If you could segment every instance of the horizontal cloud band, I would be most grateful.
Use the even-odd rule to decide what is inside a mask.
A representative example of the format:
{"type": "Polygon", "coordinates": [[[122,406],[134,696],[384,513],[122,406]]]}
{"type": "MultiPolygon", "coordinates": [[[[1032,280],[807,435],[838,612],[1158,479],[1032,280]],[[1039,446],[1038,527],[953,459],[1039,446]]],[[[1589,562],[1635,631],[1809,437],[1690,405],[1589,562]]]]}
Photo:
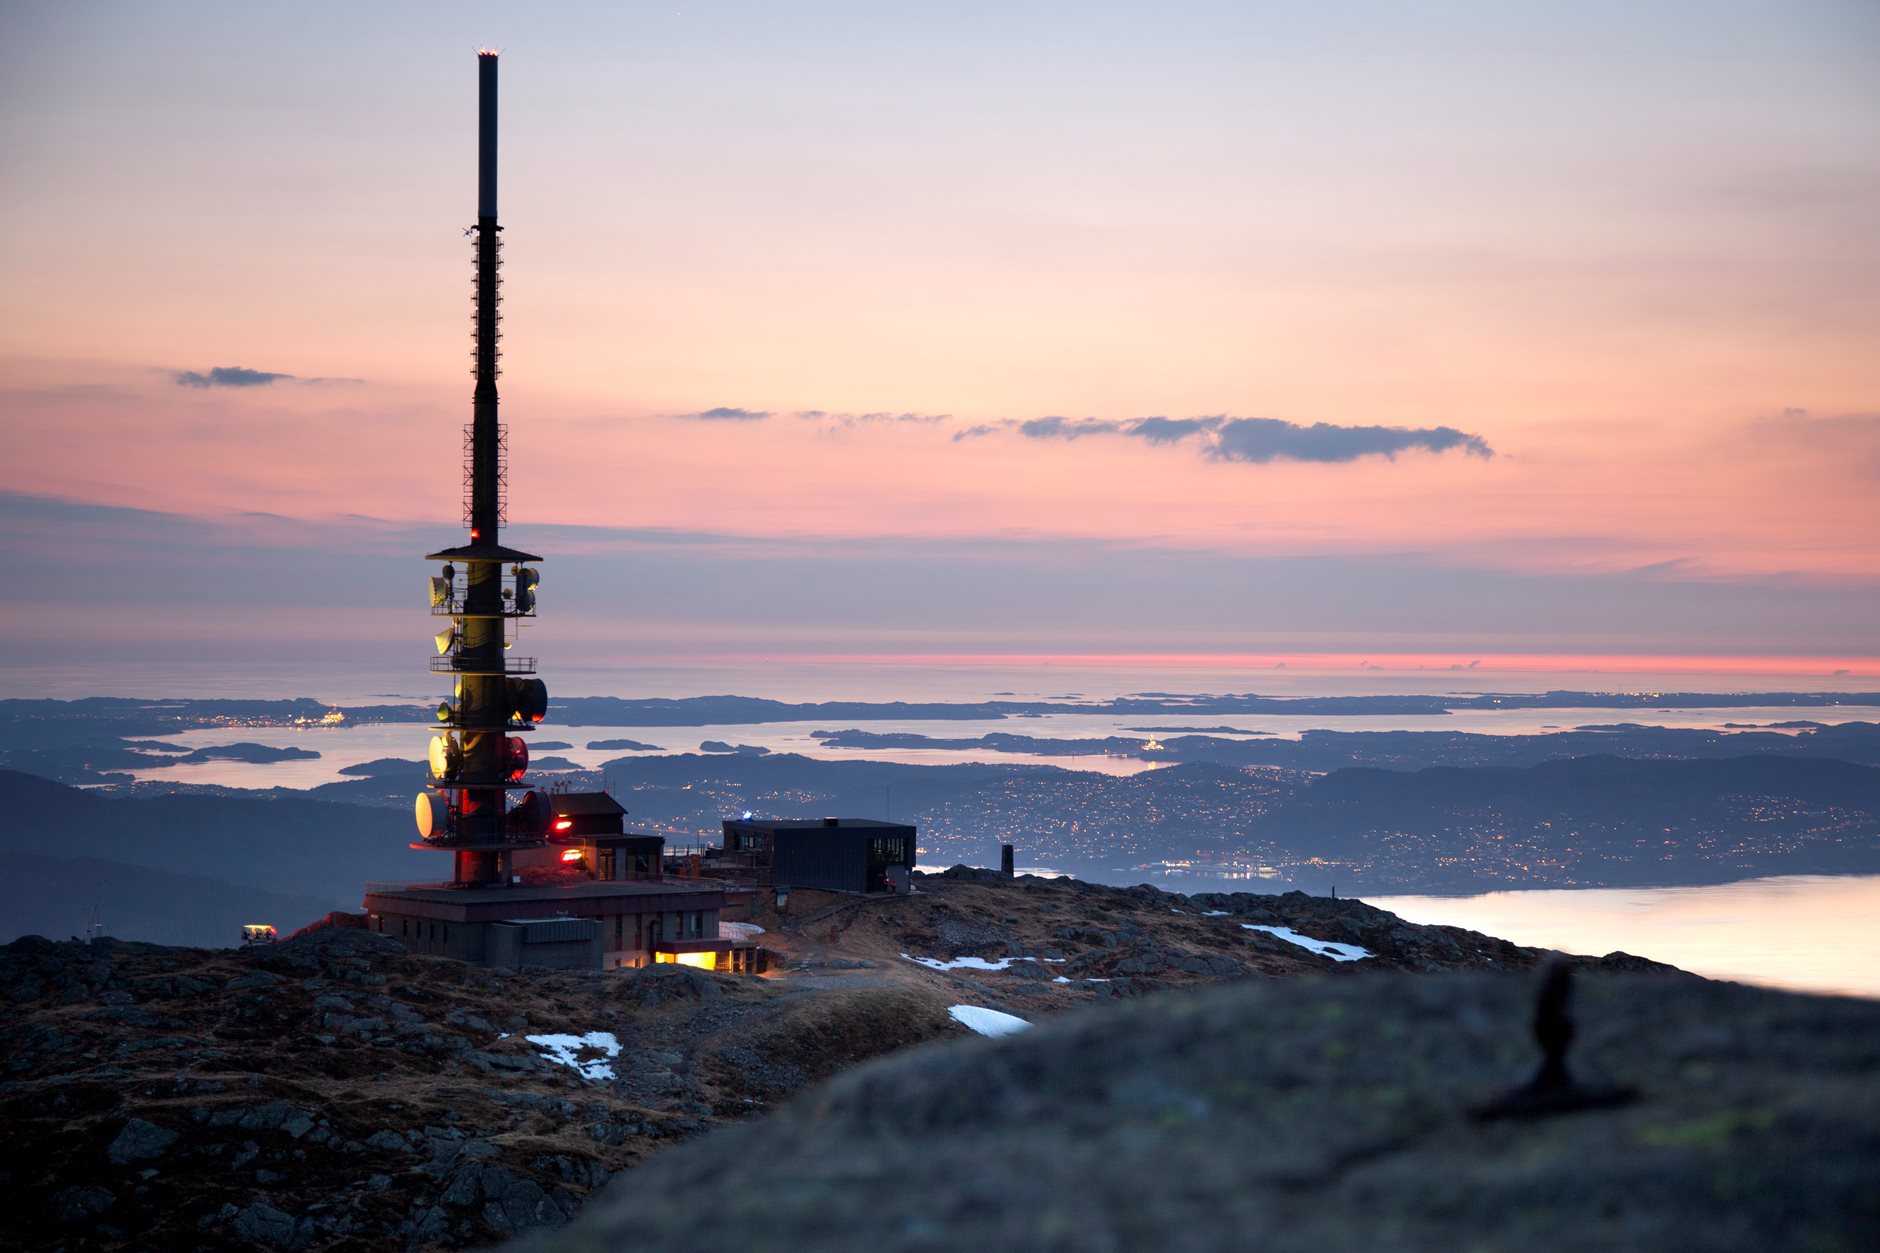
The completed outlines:
{"type": "Polygon", "coordinates": [[[357,378],[325,377],[303,377],[288,373],[263,371],[240,367],[213,367],[207,371],[180,370],[172,372],[172,380],[176,386],[199,389],[218,388],[248,388],[265,387],[281,380],[304,386],[358,385],[364,381],[357,378]]]}
{"type": "Polygon", "coordinates": [[[772,416],[770,411],[751,410],[733,406],[718,406],[700,411],[676,415],[681,418],[706,421],[759,421],[772,416]]]}
{"type": "Polygon", "coordinates": [[[1494,451],[1481,436],[1445,426],[1421,428],[1337,425],[1323,422],[1305,425],[1269,418],[1243,418],[1217,415],[1176,419],[1156,415],[1132,420],[1073,419],[1060,416],[978,425],[956,433],[955,441],[1014,429],[1027,438],[1072,440],[1089,436],[1121,435],[1160,445],[1197,439],[1209,460],[1258,463],[1281,460],[1328,463],[1347,462],[1374,455],[1392,459],[1400,452],[1419,450],[1437,453],[1458,449],[1470,456],[1493,457],[1494,451]]]}
{"type": "Polygon", "coordinates": [[[214,367],[206,372],[194,371],[179,371],[174,374],[174,382],[179,386],[198,388],[225,387],[252,387],[269,385],[279,380],[296,378],[290,374],[255,370],[242,367],[214,367]]]}
{"type": "MultiPolygon", "coordinates": [[[[797,418],[839,428],[886,423],[932,424],[946,420],[951,415],[884,411],[857,413],[811,409],[794,411],[797,418]]],[[[755,422],[775,417],[775,411],[750,409],[733,406],[718,406],[698,411],[671,415],[678,418],[691,420],[755,422]]]]}

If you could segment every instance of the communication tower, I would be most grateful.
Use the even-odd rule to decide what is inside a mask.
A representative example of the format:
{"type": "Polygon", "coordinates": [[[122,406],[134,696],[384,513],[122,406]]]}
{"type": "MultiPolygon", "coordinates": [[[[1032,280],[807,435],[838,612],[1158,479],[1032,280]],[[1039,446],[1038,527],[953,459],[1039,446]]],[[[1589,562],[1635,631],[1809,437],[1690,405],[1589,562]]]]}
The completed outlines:
{"type": "Polygon", "coordinates": [[[429,748],[431,785],[416,798],[417,847],[453,852],[455,885],[492,886],[511,882],[511,854],[545,844],[550,815],[549,797],[524,781],[528,763],[527,742],[520,736],[545,717],[547,696],[534,659],[510,653],[521,622],[535,616],[539,556],[502,546],[499,529],[506,521],[506,429],[498,422],[501,227],[497,219],[497,52],[479,51],[479,164],[477,221],[466,233],[474,240],[473,321],[473,421],[464,429],[464,519],[469,543],[427,555],[443,567],[430,581],[430,613],[446,624],[435,634],[431,672],[451,676],[452,694],[435,709],[439,728],[429,748]]]}

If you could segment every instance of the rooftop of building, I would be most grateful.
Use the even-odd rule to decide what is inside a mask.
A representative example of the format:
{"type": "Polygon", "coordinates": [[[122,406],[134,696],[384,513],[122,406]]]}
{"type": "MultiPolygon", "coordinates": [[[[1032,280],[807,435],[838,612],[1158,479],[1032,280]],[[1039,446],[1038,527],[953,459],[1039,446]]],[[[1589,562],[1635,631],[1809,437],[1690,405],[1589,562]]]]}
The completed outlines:
{"type": "Polygon", "coordinates": [[[608,816],[626,815],[627,811],[614,797],[605,792],[564,792],[549,795],[550,806],[558,817],[603,815],[608,816]]]}
{"type": "Polygon", "coordinates": [[[664,843],[666,837],[655,834],[630,832],[608,833],[566,833],[552,833],[548,838],[549,845],[560,847],[569,846],[625,847],[638,845],[643,852],[646,845],[664,843]]]}

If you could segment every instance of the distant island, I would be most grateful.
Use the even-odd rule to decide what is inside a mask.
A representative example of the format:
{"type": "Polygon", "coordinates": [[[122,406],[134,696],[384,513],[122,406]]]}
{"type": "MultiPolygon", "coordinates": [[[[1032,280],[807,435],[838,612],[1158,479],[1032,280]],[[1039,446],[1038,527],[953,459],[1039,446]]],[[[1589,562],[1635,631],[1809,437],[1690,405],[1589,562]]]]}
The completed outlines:
{"type": "Polygon", "coordinates": [[[1270,735],[1274,732],[1260,729],[1250,729],[1227,726],[1201,727],[1173,726],[1141,726],[1124,728],[1129,731],[1148,734],[1224,734],[1247,735],[1270,735]]]}
{"type": "Polygon", "coordinates": [[[322,755],[318,751],[296,747],[278,747],[246,742],[187,750],[167,743],[151,741],[124,741],[123,746],[144,755],[134,761],[144,769],[206,763],[216,761],[231,761],[254,764],[271,764],[284,761],[318,759],[322,755]]]}
{"type": "Polygon", "coordinates": [[[664,752],[660,746],[641,742],[633,739],[620,738],[590,741],[586,747],[590,750],[664,752]]]}
{"type": "Polygon", "coordinates": [[[1528,766],[1551,760],[1588,755],[1708,758],[1764,753],[1790,757],[1815,756],[1880,765],[1880,723],[1852,722],[1834,725],[1811,724],[1796,731],[1727,731],[1624,723],[1592,725],[1538,734],[1499,734],[1451,731],[1368,731],[1306,730],[1298,738],[1224,739],[1204,734],[1177,735],[1151,745],[1131,737],[1059,738],[995,732],[973,737],[939,737],[910,732],[875,732],[856,728],[810,733],[824,747],[864,750],[930,749],[1060,757],[1104,755],[1156,762],[1201,762],[1320,771],[1352,766],[1416,769],[1439,766],[1528,766]]]}

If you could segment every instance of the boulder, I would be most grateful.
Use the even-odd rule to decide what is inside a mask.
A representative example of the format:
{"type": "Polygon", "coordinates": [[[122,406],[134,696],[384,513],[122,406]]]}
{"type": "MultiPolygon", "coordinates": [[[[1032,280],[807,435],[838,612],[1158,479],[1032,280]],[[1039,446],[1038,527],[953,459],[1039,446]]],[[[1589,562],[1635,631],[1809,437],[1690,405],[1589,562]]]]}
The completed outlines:
{"type": "Polygon", "coordinates": [[[116,1164],[123,1165],[150,1160],[163,1154],[180,1137],[178,1132],[160,1127],[141,1118],[134,1117],[127,1120],[119,1134],[106,1150],[108,1159],[116,1164]]]}
{"type": "Polygon", "coordinates": [[[1093,1008],[999,1040],[964,1040],[893,1056],[849,1071],[765,1120],[727,1129],[646,1160],[561,1230],[525,1242],[528,1253],[589,1253],[629,1246],[905,1253],[966,1248],[1073,1250],[1481,1248],[1746,1250],[1869,1247],[1880,1215],[1880,1002],[1814,997],[1652,975],[1582,975],[1576,990],[1574,1072],[1586,1081],[1635,1086],[1638,1100],[1544,1117],[1479,1119],[1475,1112],[1536,1073],[1534,981],[1521,975],[1378,975],[1249,981],[1093,1008]],[[763,1187],[724,1186],[760,1161],[763,1187]]]}

